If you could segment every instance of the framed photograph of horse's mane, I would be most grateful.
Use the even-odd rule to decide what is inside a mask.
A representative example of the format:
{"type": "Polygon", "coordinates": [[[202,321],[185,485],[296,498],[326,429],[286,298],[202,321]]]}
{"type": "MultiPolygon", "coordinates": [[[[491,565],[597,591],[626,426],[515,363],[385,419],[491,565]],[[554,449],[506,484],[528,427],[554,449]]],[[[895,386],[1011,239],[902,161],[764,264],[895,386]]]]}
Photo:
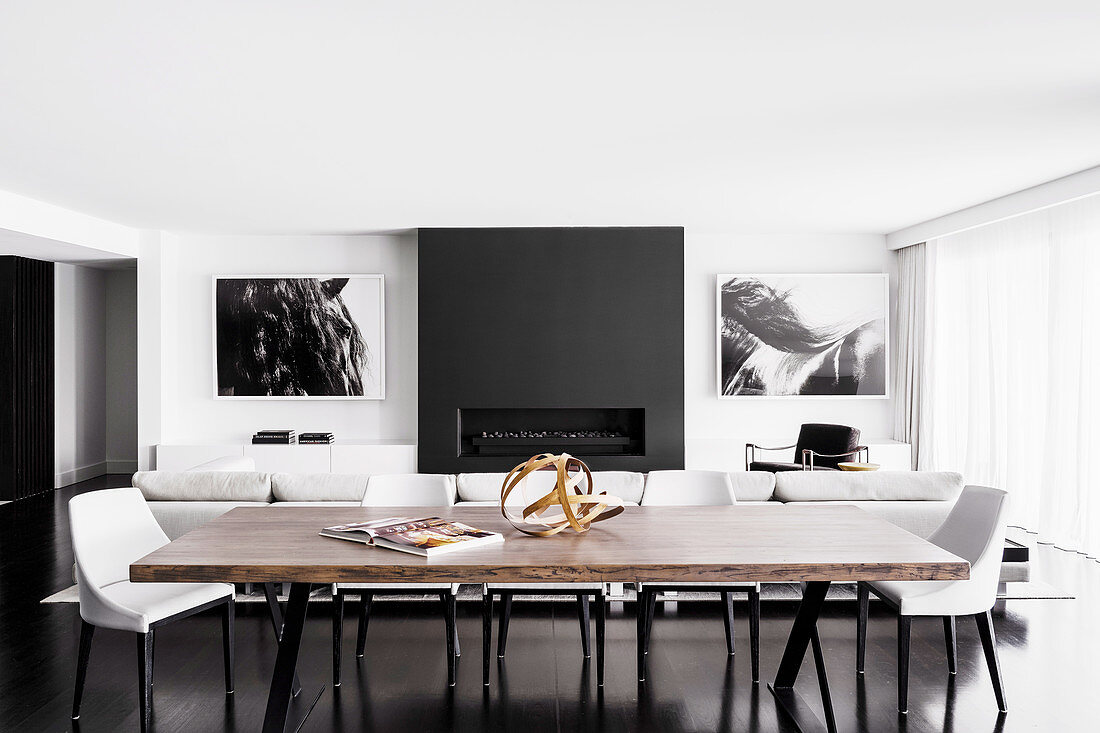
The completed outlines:
{"type": "Polygon", "coordinates": [[[720,398],[888,398],[889,343],[888,339],[889,285],[887,274],[835,274],[751,275],[719,274],[716,281],[718,394],[720,398]]]}
{"type": "Polygon", "coordinates": [[[378,274],[329,275],[272,275],[217,276],[213,277],[214,391],[216,399],[334,400],[385,399],[384,275],[378,274]]]}

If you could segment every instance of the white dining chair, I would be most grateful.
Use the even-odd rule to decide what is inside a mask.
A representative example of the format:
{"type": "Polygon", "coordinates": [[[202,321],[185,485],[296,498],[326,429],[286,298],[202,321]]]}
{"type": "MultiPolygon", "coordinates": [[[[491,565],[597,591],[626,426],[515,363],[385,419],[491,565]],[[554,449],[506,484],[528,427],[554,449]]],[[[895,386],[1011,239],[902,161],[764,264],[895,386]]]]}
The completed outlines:
{"type": "MultiPolygon", "coordinates": [[[[332,619],[333,653],[333,686],[341,685],[340,675],[344,602],[347,595],[359,596],[361,602],[359,614],[356,644],[356,658],[364,657],[366,637],[374,595],[382,593],[389,595],[413,595],[438,594],[443,607],[447,640],[448,684],[454,686],[457,658],[461,654],[456,625],[456,600],[459,584],[437,583],[340,583],[333,586],[333,615],[332,619]]],[[[453,505],[455,500],[455,481],[453,476],[441,474],[381,474],[369,476],[361,505],[373,507],[441,507],[453,505]]]]}
{"type": "Polygon", "coordinates": [[[81,625],[72,719],[78,719],[94,629],[103,628],[136,633],[139,662],[139,702],[141,731],[147,731],[151,725],[154,631],[163,625],[218,606],[222,606],[223,651],[226,694],[233,693],[234,591],[233,585],[217,583],[134,583],[129,581],[129,565],[170,542],[155,520],[139,488],[120,488],[84,493],[69,501],[69,519],[76,569],[81,625]]]}
{"type": "Polygon", "coordinates": [[[857,672],[863,674],[865,664],[867,620],[870,593],[873,593],[898,612],[898,712],[907,713],[910,638],[912,618],[920,616],[942,617],[950,675],[956,672],[955,617],[972,615],[976,621],[999,710],[1008,711],[997,655],[991,610],[995,603],[1006,530],[1007,493],[1001,490],[979,486],[966,486],[943,524],[929,537],[928,541],[968,561],[971,566],[969,579],[953,581],[892,581],[862,582],[858,584],[857,672]]]}
{"type": "MultiPolygon", "coordinates": [[[[490,663],[491,631],[494,599],[500,598],[497,638],[497,658],[501,660],[505,658],[514,596],[575,596],[580,632],[582,653],[585,660],[591,659],[591,641],[592,607],[595,607],[597,670],[597,685],[602,686],[604,682],[605,654],[605,635],[607,592],[606,584],[599,582],[505,582],[483,584],[483,685],[490,685],[490,663]]],[[[552,471],[539,471],[524,479],[525,483],[510,493],[506,502],[508,507],[519,510],[533,500],[546,494],[556,486],[557,474],[552,471]]],[[[504,482],[506,474],[499,474],[500,485],[504,482]]],[[[582,479],[581,488],[587,488],[586,479],[582,479]]]]}
{"type": "MultiPolygon", "coordinates": [[[[640,677],[644,674],[645,664],[644,655],[648,653],[657,594],[663,592],[700,591],[720,591],[724,606],[724,620],[727,654],[735,654],[733,592],[747,592],[749,604],[751,673],[753,682],[759,682],[759,649],[760,583],[730,583],[718,581],[688,583],[637,583],[639,610],[645,614],[644,624],[638,624],[643,636],[639,640],[638,658],[640,677]]],[[[703,470],[659,470],[648,473],[641,506],[712,506],[737,504],[732,485],[727,472],[703,470]]]]}

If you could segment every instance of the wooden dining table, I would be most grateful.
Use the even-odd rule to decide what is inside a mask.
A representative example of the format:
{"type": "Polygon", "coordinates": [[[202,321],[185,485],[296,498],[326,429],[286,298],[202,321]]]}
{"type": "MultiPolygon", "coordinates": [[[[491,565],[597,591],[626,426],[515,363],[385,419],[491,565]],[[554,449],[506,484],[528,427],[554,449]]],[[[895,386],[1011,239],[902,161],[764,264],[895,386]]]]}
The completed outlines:
{"type": "MultiPolygon", "coordinates": [[[[550,537],[533,537],[516,531],[495,507],[400,507],[236,508],[131,564],[132,582],[172,582],[291,583],[262,730],[269,733],[285,730],[310,590],[313,584],[408,582],[459,583],[524,582],[699,583],[803,582],[805,589],[773,682],[769,686],[781,706],[802,731],[837,730],[816,623],[830,583],[837,581],[967,580],[968,562],[900,528],[855,507],[805,504],[773,506],[634,507],[580,535],[569,531],[550,537]],[[416,517],[437,516],[505,534],[505,542],[446,554],[432,559],[318,536],[321,527],[397,516],[416,517]],[[819,718],[794,687],[807,650],[812,648],[825,720],[819,718]]],[[[639,679],[644,677],[643,654],[639,654],[639,679]]],[[[639,634],[644,611],[639,602],[639,634]]]]}

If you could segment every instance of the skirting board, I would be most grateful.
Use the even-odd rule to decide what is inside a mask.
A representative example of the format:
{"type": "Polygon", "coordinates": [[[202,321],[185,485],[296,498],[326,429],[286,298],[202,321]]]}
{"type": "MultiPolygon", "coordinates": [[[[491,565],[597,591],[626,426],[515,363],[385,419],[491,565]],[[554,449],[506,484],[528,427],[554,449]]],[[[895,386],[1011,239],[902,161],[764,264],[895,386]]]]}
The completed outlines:
{"type": "Polygon", "coordinates": [[[137,460],[107,460],[55,474],[54,489],[60,488],[101,476],[111,474],[129,474],[137,471],[137,460]]]}

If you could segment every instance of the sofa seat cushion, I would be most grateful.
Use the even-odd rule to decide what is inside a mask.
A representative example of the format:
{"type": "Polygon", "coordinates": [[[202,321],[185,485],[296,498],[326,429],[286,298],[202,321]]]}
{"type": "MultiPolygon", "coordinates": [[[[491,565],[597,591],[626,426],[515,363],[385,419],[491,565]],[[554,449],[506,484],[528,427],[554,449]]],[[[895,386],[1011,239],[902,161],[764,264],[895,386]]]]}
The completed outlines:
{"type": "Polygon", "coordinates": [[[728,473],[737,502],[765,502],[772,499],[776,480],[774,474],[766,471],[752,470],[754,471],[737,471],[728,473]]]}
{"type": "MultiPolygon", "coordinates": [[[[479,502],[498,503],[506,473],[466,473],[457,475],[457,498],[459,503],[470,501],[479,502]]],[[[640,501],[644,490],[644,477],[641,473],[621,471],[598,471],[592,473],[596,491],[619,497],[625,502],[636,504],[640,501]]],[[[528,477],[527,493],[534,499],[546,494],[553,489],[556,481],[556,473],[551,471],[539,471],[528,477]]],[[[517,488],[509,495],[509,506],[514,497],[519,497],[519,504],[524,505],[521,488],[517,488]]],[[[581,487],[585,487],[586,483],[582,481],[581,487]]]]}
{"type": "Polygon", "coordinates": [[[735,506],[754,506],[777,507],[784,507],[787,505],[782,502],[774,500],[756,501],[744,501],[738,500],[735,506]]]}
{"type": "Polygon", "coordinates": [[[270,474],[244,471],[189,471],[185,472],[139,471],[133,475],[132,485],[140,490],[147,501],[269,502],[273,499],[272,495],[270,474]]]}
{"type": "Polygon", "coordinates": [[[944,521],[954,505],[954,501],[822,501],[802,506],[855,506],[902,528],[926,540],[944,521]]]}
{"type": "Polygon", "coordinates": [[[365,474],[334,474],[330,473],[310,474],[297,474],[277,473],[271,475],[271,482],[274,499],[279,502],[344,501],[359,502],[363,498],[369,476],[365,474]]]}
{"type": "Polygon", "coordinates": [[[776,474],[775,497],[782,501],[791,502],[858,501],[955,501],[963,488],[963,476],[954,472],[890,471],[861,471],[857,472],[833,471],[799,471],[776,474]]]}
{"type": "Polygon", "coordinates": [[[1029,582],[1031,578],[1030,566],[1028,562],[1002,562],[998,583],[1014,582],[1029,582]]]}
{"type": "Polygon", "coordinates": [[[149,501],[148,505],[154,517],[171,541],[176,539],[236,507],[267,507],[272,506],[265,502],[162,501],[149,501]]]}
{"type": "Polygon", "coordinates": [[[361,506],[360,502],[356,501],[289,501],[283,502],[277,501],[269,505],[271,508],[290,507],[310,508],[325,507],[354,507],[356,508],[361,506]]]}

